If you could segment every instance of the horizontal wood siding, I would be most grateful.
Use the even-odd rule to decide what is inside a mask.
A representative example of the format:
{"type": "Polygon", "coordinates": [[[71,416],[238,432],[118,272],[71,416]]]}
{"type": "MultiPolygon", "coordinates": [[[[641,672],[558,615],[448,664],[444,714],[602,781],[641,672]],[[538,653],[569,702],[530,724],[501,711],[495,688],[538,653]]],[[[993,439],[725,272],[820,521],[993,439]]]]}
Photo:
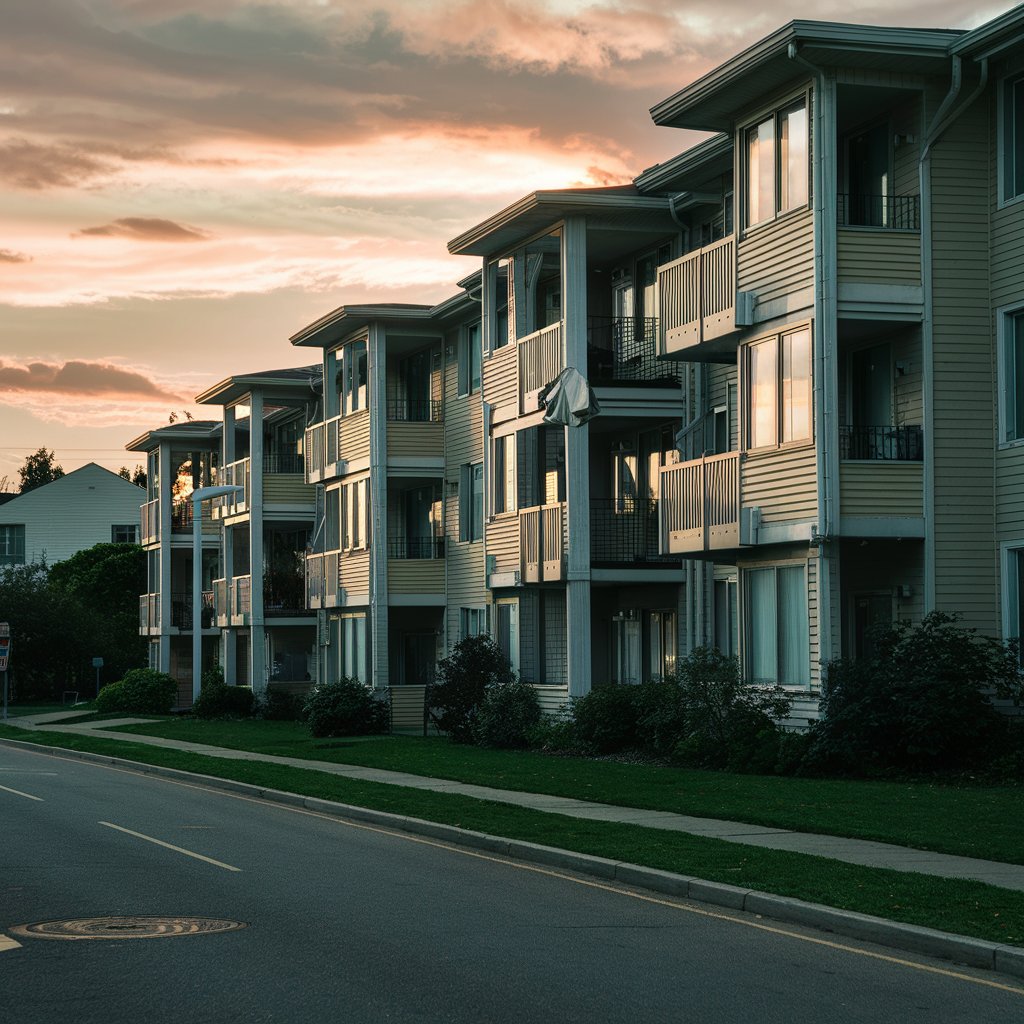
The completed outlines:
{"type": "MultiPolygon", "coordinates": [[[[775,222],[750,230],[738,243],[737,289],[741,291],[752,291],[757,295],[754,317],[758,317],[757,308],[813,288],[814,275],[813,221],[810,209],[780,217],[775,222]]],[[[812,297],[805,305],[812,305],[812,297]]]]}
{"type": "Polygon", "coordinates": [[[339,438],[339,454],[341,459],[345,461],[353,461],[358,459],[369,458],[370,448],[370,414],[368,409],[362,409],[338,420],[339,438]]]}
{"type": "Polygon", "coordinates": [[[920,236],[918,232],[904,231],[840,228],[837,233],[838,280],[842,283],[862,284],[921,285],[920,236]]]}
{"type": "Polygon", "coordinates": [[[844,516],[912,516],[919,517],[923,515],[923,464],[919,462],[897,462],[875,461],[871,462],[845,462],[840,465],[840,514],[844,516]]]}
{"type": "Polygon", "coordinates": [[[497,409],[510,405],[515,405],[517,412],[519,399],[518,384],[518,345],[508,345],[495,351],[489,358],[485,358],[483,365],[483,399],[497,409]]]}
{"type": "Polygon", "coordinates": [[[339,584],[347,592],[351,594],[368,594],[370,590],[370,560],[368,551],[341,552],[338,560],[339,574],[339,584]]]}
{"type": "Polygon", "coordinates": [[[995,503],[998,541],[1013,541],[1024,539],[1024,447],[1013,447],[996,452],[996,478],[995,503]]]}
{"type": "Polygon", "coordinates": [[[895,425],[899,426],[914,425],[918,426],[923,425],[923,369],[920,333],[919,327],[892,340],[892,357],[894,365],[893,385],[894,391],[895,425]],[[902,371],[895,369],[895,365],[902,366],[902,371]]]}
{"type": "Polygon", "coordinates": [[[569,702],[568,686],[545,686],[539,685],[535,687],[542,714],[562,717],[566,710],[569,702]]]}
{"type": "Polygon", "coordinates": [[[315,500],[315,485],[305,484],[304,474],[264,474],[263,481],[263,496],[264,504],[308,505],[312,511],[315,500]]]}
{"type": "Polygon", "coordinates": [[[389,457],[428,457],[441,458],[444,453],[444,427],[443,423],[427,422],[388,422],[387,427],[387,452],[389,457]]]}
{"type": "Polygon", "coordinates": [[[932,186],[933,346],[935,603],[936,609],[961,614],[965,625],[991,634],[999,619],[994,532],[994,343],[991,314],[989,267],[989,215],[991,210],[988,135],[991,122],[987,96],[977,100],[956,119],[931,150],[932,186]]]}
{"type": "Polygon", "coordinates": [[[499,516],[486,523],[487,554],[495,559],[494,572],[506,572],[520,569],[520,523],[518,514],[499,516]]]}
{"type": "Polygon", "coordinates": [[[391,704],[391,727],[393,732],[408,733],[423,735],[425,718],[424,709],[425,686],[392,686],[389,691],[391,704]]]}
{"type": "Polygon", "coordinates": [[[388,560],[388,594],[445,594],[445,559],[397,559],[393,558],[388,560]]]}
{"type": "Polygon", "coordinates": [[[760,507],[762,521],[766,523],[815,518],[817,511],[816,463],[814,447],[792,448],[766,454],[752,455],[741,461],[741,506],[746,507],[760,507]]]}

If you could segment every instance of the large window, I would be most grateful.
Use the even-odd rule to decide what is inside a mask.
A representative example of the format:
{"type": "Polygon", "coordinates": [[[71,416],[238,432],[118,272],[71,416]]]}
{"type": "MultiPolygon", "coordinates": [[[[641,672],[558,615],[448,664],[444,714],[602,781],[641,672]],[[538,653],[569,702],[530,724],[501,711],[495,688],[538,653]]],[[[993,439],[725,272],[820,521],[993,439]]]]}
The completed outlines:
{"type": "Polygon", "coordinates": [[[773,113],[745,130],[744,137],[746,156],[746,199],[745,222],[748,227],[773,219],[777,215],[808,204],[808,124],[806,99],[801,99],[787,107],[773,113]]]}
{"type": "Polygon", "coordinates": [[[460,638],[485,634],[487,630],[487,607],[461,607],[460,612],[460,638]]]}
{"type": "Polygon", "coordinates": [[[481,323],[477,322],[462,328],[459,337],[458,362],[458,395],[463,396],[479,391],[481,382],[481,323]]]}
{"type": "Polygon", "coordinates": [[[749,682],[800,686],[809,686],[809,626],[806,590],[806,570],[804,565],[791,565],[744,571],[745,593],[744,620],[746,624],[746,676],[749,682]]]}
{"type": "Polygon", "coordinates": [[[1001,96],[1002,110],[1001,138],[1002,164],[1002,200],[1008,201],[1024,194],[1024,76],[1004,82],[1001,96]]]}
{"type": "Polygon", "coordinates": [[[1003,634],[1004,639],[1018,638],[1024,645],[1024,541],[1013,541],[1002,546],[1002,580],[1003,634]]]}
{"type": "Polygon", "coordinates": [[[516,506],[516,465],[515,434],[498,437],[494,440],[492,466],[493,490],[492,513],[497,514],[514,511],[516,506]]]}
{"type": "Polygon", "coordinates": [[[133,544],[138,543],[138,525],[135,524],[111,525],[111,543],[126,543],[133,544]]]}
{"type": "Polygon", "coordinates": [[[999,324],[999,342],[1001,351],[1000,410],[1000,438],[1004,443],[1024,439],[1024,310],[1016,310],[1002,314],[999,324]]]}
{"type": "Polygon", "coordinates": [[[0,525],[0,566],[21,565],[25,563],[25,525],[0,525]]]}
{"type": "Polygon", "coordinates": [[[502,655],[515,673],[519,674],[519,603],[517,599],[503,599],[496,602],[494,606],[494,639],[502,655]]]}
{"type": "Polygon", "coordinates": [[[345,345],[340,355],[340,398],[341,414],[346,415],[367,407],[367,383],[368,379],[367,346],[365,340],[345,345]]]}
{"type": "Polygon", "coordinates": [[[342,615],[338,620],[339,648],[339,672],[341,676],[366,684],[368,679],[367,664],[367,619],[364,613],[342,615]]]}
{"type": "Polygon", "coordinates": [[[745,362],[746,382],[746,448],[758,449],[808,440],[812,437],[811,378],[811,335],[809,327],[762,340],[747,346],[745,362]]]}
{"type": "Polygon", "coordinates": [[[364,479],[343,485],[340,489],[340,519],[341,549],[348,550],[366,548],[368,544],[368,479],[364,479]]]}
{"type": "Polygon", "coordinates": [[[483,468],[481,463],[462,465],[460,473],[459,496],[459,505],[460,541],[477,541],[483,538],[483,468]]]}

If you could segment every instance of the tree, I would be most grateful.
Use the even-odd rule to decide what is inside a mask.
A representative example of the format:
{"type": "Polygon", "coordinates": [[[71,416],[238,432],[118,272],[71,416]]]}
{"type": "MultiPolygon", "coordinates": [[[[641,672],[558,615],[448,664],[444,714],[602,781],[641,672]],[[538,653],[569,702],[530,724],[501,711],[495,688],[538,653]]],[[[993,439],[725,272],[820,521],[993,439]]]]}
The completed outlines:
{"type": "Polygon", "coordinates": [[[144,488],[147,486],[147,474],[141,465],[137,465],[132,472],[125,466],[121,466],[117,474],[123,479],[144,488]]]}
{"type": "Polygon", "coordinates": [[[35,452],[26,457],[25,461],[19,470],[21,482],[20,492],[25,493],[55,480],[65,475],[62,466],[56,462],[55,452],[42,447],[35,452]]]}

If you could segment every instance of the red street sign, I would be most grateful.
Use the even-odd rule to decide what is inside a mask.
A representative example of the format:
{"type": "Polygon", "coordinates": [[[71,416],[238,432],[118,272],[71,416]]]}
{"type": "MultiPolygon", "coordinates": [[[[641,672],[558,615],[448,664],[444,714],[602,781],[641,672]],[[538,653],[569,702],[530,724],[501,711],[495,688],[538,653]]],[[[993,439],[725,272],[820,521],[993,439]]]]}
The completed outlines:
{"type": "Polygon", "coordinates": [[[6,671],[11,646],[10,631],[9,623],[0,623],[0,672],[6,671]]]}

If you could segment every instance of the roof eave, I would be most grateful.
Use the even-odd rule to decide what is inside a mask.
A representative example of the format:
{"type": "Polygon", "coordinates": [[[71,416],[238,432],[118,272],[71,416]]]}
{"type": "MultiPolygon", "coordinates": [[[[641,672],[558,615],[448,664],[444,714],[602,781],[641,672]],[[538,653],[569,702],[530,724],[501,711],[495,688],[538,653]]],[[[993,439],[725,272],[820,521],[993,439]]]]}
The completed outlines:
{"type": "Polygon", "coordinates": [[[404,307],[364,304],[339,307],[290,337],[292,345],[327,348],[347,335],[364,328],[374,321],[406,321],[429,320],[432,314],[432,307],[424,305],[404,307]]]}

